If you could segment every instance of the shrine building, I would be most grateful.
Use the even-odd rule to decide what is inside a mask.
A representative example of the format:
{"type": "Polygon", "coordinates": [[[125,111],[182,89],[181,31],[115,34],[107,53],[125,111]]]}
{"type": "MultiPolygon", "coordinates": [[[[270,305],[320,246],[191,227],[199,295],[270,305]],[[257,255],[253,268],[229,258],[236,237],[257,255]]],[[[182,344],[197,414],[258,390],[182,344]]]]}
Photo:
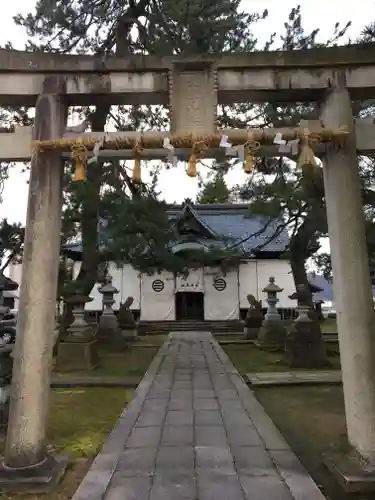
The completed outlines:
{"type": "MultiPolygon", "coordinates": [[[[246,295],[253,294],[266,308],[265,295],[262,290],[267,284],[270,276],[274,276],[277,284],[284,290],[279,294],[278,308],[285,311],[295,309],[296,305],[295,301],[288,298],[295,290],[291,269],[285,251],[289,241],[288,232],[284,230],[274,238],[276,224],[269,224],[265,230],[266,221],[262,218],[251,216],[247,204],[225,204],[195,205],[189,202],[182,205],[170,205],[167,211],[169,218],[173,220],[177,226],[179,238],[172,247],[173,253],[181,253],[192,250],[205,250],[215,247],[228,248],[237,247],[241,255],[236,265],[227,270],[216,267],[202,267],[190,270],[188,276],[175,276],[169,271],[151,275],[140,273],[127,263],[120,268],[109,262],[108,271],[112,278],[112,283],[120,291],[115,297],[114,309],[117,310],[122,302],[129,296],[133,296],[132,310],[141,321],[168,321],[183,320],[226,321],[239,319],[249,307],[246,295]]],[[[77,276],[80,268],[82,256],[82,245],[78,239],[63,248],[63,253],[73,261],[73,277],[77,276]]],[[[102,297],[98,290],[101,284],[97,283],[91,292],[92,302],[86,304],[86,310],[100,312],[102,308],[102,297]]]]}

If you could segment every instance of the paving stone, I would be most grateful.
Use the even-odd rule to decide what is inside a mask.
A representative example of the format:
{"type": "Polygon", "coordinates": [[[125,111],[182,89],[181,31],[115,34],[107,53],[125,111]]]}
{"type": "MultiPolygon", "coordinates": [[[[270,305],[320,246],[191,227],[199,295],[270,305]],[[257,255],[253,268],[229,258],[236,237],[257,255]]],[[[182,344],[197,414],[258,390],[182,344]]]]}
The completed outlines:
{"type": "Polygon", "coordinates": [[[168,408],[169,411],[182,410],[188,410],[191,412],[193,408],[193,400],[190,396],[189,398],[176,398],[170,399],[169,403],[168,408]]]}
{"type": "Polygon", "coordinates": [[[163,423],[165,419],[166,410],[149,410],[143,411],[136,422],[136,427],[145,427],[156,426],[160,427],[163,423]]]}
{"type": "MultiPolygon", "coordinates": [[[[245,497],[238,476],[232,476],[213,474],[208,474],[204,471],[199,471],[197,483],[198,483],[198,500],[245,500],[245,497]]],[[[270,498],[262,500],[271,500],[270,498]]]]}
{"type": "MultiPolygon", "coordinates": [[[[240,482],[244,491],[246,500],[297,500],[292,495],[290,491],[280,477],[276,476],[257,476],[241,475],[240,473],[239,478],[240,482]]],[[[307,497],[301,497],[301,500],[315,500],[314,496],[310,498],[306,496],[307,497]]]]}
{"type": "Polygon", "coordinates": [[[121,481],[115,482],[113,477],[111,485],[105,496],[105,500],[148,500],[151,486],[151,478],[139,477],[138,478],[122,477],[121,481]]]}
{"type": "Polygon", "coordinates": [[[194,399],[211,399],[215,398],[215,393],[213,389],[207,389],[195,388],[193,391],[193,395],[194,399]]]}
{"type": "Polygon", "coordinates": [[[232,388],[228,389],[218,389],[216,392],[217,398],[220,400],[236,400],[238,399],[238,395],[237,391],[232,388]]]}
{"type": "Polygon", "coordinates": [[[196,465],[198,472],[202,469],[220,472],[221,474],[234,475],[236,474],[234,466],[233,456],[232,455],[229,447],[225,446],[195,446],[196,458],[196,465]]]}
{"type": "Polygon", "coordinates": [[[151,389],[147,396],[147,399],[169,399],[170,395],[170,390],[155,389],[151,389]]]}
{"type": "Polygon", "coordinates": [[[231,451],[233,455],[235,466],[238,473],[246,475],[277,475],[277,473],[269,455],[263,447],[247,446],[232,446],[231,451]]]}
{"type": "Polygon", "coordinates": [[[187,445],[193,445],[194,441],[193,426],[179,426],[165,425],[162,436],[161,442],[162,446],[167,445],[176,445],[174,446],[182,445],[180,446],[187,445]]]}
{"type": "Polygon", "coordinates": [[[211,399],[194,399],[194,410],[219,410],[219,405],[217,400],[213,398],[209,398],[211,399]]]}
{"type": "Polygon", "coordinates": [[[161,446],[158,452],[156,462],[156,470],[161,471],[165,474],[169,474],[181,469],[186,471],[187,469],[191,470],[188,472],[191,474],[194,468],[194,450],[193,446],[161,446]]]}
{"type": "Polygon", "coordinates": [[[125,450],[119,459],[114,477],[117,476],[122,477],[120,476],[126,477],[131,476],[138,477],[143,476],[148,477],[154,470],[156,462],[157,448],[147,447],[149,448],[130,448],[125,450]]]}
{"type": "MultiPolygon", "coordinates": [[[[167,476],[157,475],[152,486],[149,500],[196,500],[196,486],[194,476],[188,477],[184,475],[167,476]]],[[[125,496],[122,500],[128,500],[125,496]]]]}
{"type": "Polygon", "coordinates": [[[237,401],[233,400],[221,400],[220,403],[220,409],[223,413],[227,413],[230,415],[236,413],[236,414],[245,413],[245,409],[241,402],[240,402],[237,397],[237,401]]]}
{"type": "Polygon", "coordinates": [[[192,383],[188,381],[178,381],[173,384],[172,389],[173,391],[188,390],[192,390],[192,383]]]}
{"type": "Polygon", "coordinates": [[[223,425],[223,422],[221,414],[219,410],[197,410],[194,414],[194,421],[196,425],[209,425],[207,426],[216,425],[223,425]]]}
{"type": "Polygon", "coordinates": [[[143,411],[147,411],[152,410],[150,411],[159,410],[163,410],[164,408],[165,412],[169,402],[169,400],[167,399],[146,399],[146,400],[143,405],[142,410],[143,411]]]}
{"type": "Polygon", "coordinates": [[[203,426],[196,426],[194,430],[195,434],[195,442],[196,446],[228,446],[228,439],[225,430],[223,426],[209,426],[205,425],[203,426]]]}
{"type": "Polygon", "coordinates": [[[230,446],[257,446],[264,447],[263,441],[261,439],[257,431],[253,425],[249,424],[244,426],[232,425],[226,425],[226,430],[230,446]]]}
{"type": "Polygon", "coordinates": [[[161,427],[134,427],[126,443],[126,448],[134,448],[149,447],[153,448],[159,444],[161,436],[161,427]]]}
{"type": "Polygon", "coordinates": [[[151,371],[143,380],[135,398],[104,445],[105,454],[99,454],[79,490],[85,494],[75,494],[72,500],[300,500],[324,500],[319,490],[229,360],[210,333],[200,332],[171,333],[169,341],[161,348],[151,371]]]}
{"type": "Polygon", "coordinates": [[[193,390],[184,389],[178,390],[173,389],[170,393],[170,398],[173,399],[179,398],[184,399],[182,398],[188,399],[193,397],[193,390]]]}
{"type": "Polygon", "coordinates": [[[176,426],[183,426],[188,425],[192,426],[193,424],[193,413],[192,411],[184,410],[178,410],[174,411],[168,411],[166,415],[165,425],[167,426],[171,425],[176,426]]]}

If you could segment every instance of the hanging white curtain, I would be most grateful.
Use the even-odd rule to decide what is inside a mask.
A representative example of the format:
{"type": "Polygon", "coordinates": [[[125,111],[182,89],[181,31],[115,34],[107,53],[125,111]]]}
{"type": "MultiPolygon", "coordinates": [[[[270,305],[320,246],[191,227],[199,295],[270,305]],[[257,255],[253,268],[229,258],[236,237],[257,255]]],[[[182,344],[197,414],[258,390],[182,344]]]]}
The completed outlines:
{"type": "Polygon", "coordinates": [[[237,268],[233,270],[229,271],[224,275],[219,271],[216,273],[209,269],[205,274],[205,297],[204,306],[205,320],[234,320],[239,318],[239,290],[238,275],[237,268]]]}
{"type": "Polygon", "coordinates": [[[175,293],[174,295],[175,285],[173,274],[164,272],[160,274],[154,274],[150,276],[142,274],[141,279],[141,320],[149,321],[174,320],[175,318],[175,293]]]}

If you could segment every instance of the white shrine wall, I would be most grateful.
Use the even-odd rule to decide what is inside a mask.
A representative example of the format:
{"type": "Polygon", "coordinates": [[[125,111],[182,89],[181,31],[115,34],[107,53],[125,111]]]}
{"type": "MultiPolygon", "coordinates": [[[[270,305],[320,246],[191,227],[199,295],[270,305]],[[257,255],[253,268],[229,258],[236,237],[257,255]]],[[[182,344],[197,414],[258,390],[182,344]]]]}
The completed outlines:
{"type": "Polygon", "coordinates": [[[263,297],[259,296],[258,278],[257,261],[253,260],[244,263],[239,264],[239,293],[240,309],[246,309],[250,306],[247,300],[247,295],[252,294],[258,301],[263,297]]]}
{"type": "MultiPolygon", "coordinates": [[[[140,309],[140,281],[139,272],[135,270],[131,265],[125,264],[122,268],[118,268],[114,263],[109,263],[108,272],[112,277],[112,283],[119,291],[119,293],[114,295],[115,302],[113,306],[113,310],[118,310],[120,306],[120,302],[124,302],[128,296],[132,296],[134,300],[131,309],[136,310],[140,309]]],[[[96,282],[89,296],[94,300],[91,302],[86,304],[85,309],[89,311],[102,311],[102,295],[98,290],[102,284],[96,282]]],[[[81,262],[74,262],[73,267],[73,280],[77,277],[81,266],[81,262]]]]}
{"type": "MultiPolygon", "coordinates": [[[[261,291],[267,284],[270,276],[274,276],[278,286],[284,289],[279,295],[278,308],[295,308],[297,302],[288,298],[295,290],[294,283],[289,262],[285,260],[270,259],[268,260],[252,260],[240,264],[239,268],[228,271],[224,277],[219,269],[212,268],[191,270],[187,278],[179,277],[175,280],[171,274],[166,272],[149,276],[142,275],[128,264],[119,269],[114,263],[110,263],[109,272],[113,279],[113,285],[120,290],[115,299],[114,309],[118,310],[121,302],[125,301],[129,295],[135,299],[130,309],[141,311],[141,320],[175,320],[175,292],[194,291],[204,293],[204,314],[206,320],[225,320],[238,319],[240,309],[248,309],[247,294],[253,294],[266,307],[265,294],[261,291]],[[217,291],[213,285],[213,281],[216,276],[223,276],[226,282],[226,288],[222,291],[217,291]],[[153,290],[152,284],[155,279],[161,279],[164,283],[164,289],[158,293],[153,290]]],[[[85,306],[88,311],[102,311],[102,297],[98,290],[101,285],[96,283],[90,295],[94,300],[85,306]]],[[[20,285],[22,276],[22,264],[10,265],[7,274],[20,285]]],[[[81,262],[73,262],[73,279],[77,276],[81,266],[81,262]]],[[[18,308],[17,299],[14,307],[18,308]]]]}

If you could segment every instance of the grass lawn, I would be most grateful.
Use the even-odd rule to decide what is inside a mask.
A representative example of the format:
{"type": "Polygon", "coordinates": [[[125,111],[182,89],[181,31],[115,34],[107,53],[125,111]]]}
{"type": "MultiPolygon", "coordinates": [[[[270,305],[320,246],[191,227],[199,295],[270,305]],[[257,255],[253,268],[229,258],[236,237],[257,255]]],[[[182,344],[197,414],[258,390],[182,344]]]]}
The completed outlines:
{"type": "MultiPolygon", "coordinates": [[[[263,351],[254,345],[252,344],[230,344],[226,345],[222,345],[222,347],[229,357],[240,373],[269,372],[279,372],[290,371],[290,368],[284,360],[283,353],[277,352],[269,352],[263,351]]],[[[328,344],[327,349],[329,360],[331,363],[331,369],[340,369],[340,359],[338,355],[338,346],[335,344],[328,344]]]]}
{"type": "MultiPolygon", "coordinates": [[[[101,388],[85,388],[83,389],[60,389],[51,391],[51,408],[48,429],[48,441],[50,450],[71,455],[72,463],[63,481],[56,490],[46,495],[28,495],[0,493],[0,500],[69,500],[72,496],[99,450],[106,437],[112,429],[123,409],[131,399],[133,390],[101,388]]],[[[0,444],[2,451],[4,446],[4,439],[0,439],[0,444]]]]}
{"type": "Polygon", "coordinates": [[[335,318],[327,318],[326,320],[321,323],[321,328],[322,332],[329,333],[337,333],[337,323],[335,318]]]}
{"type": "Polygon", "coordinates": [[[290,445],[309,471],[318,485],[322,486],[325,494],[329,500],[358,500],[374,498],[373,493],[367,496],[354,494],[348,495],[343,492],[321,461],[323,453],[333,450],[344,453],[348,450],[344,412],[344,407],[342,387],[329,385],[313,387],[297,386],[259,388],[255,390],[256,396],[290,445]]]}
{"type": "Polygon", "coordinates": [[[99,351],[100,365],[97,369],[89,371],[65,372],[59,372],[55,371],[53,375],[62,379],[74,378],[75,374],[81,377],[83,376],[109,378],[142,377],[162,344],[166,338],[167,335],[144,336],[136,342],[136,346],[130,346],[124,351],[115,352],[102,349],[99,351]],[[151,344],[155,347],[142,347],[142,344],[151,344]]]}

